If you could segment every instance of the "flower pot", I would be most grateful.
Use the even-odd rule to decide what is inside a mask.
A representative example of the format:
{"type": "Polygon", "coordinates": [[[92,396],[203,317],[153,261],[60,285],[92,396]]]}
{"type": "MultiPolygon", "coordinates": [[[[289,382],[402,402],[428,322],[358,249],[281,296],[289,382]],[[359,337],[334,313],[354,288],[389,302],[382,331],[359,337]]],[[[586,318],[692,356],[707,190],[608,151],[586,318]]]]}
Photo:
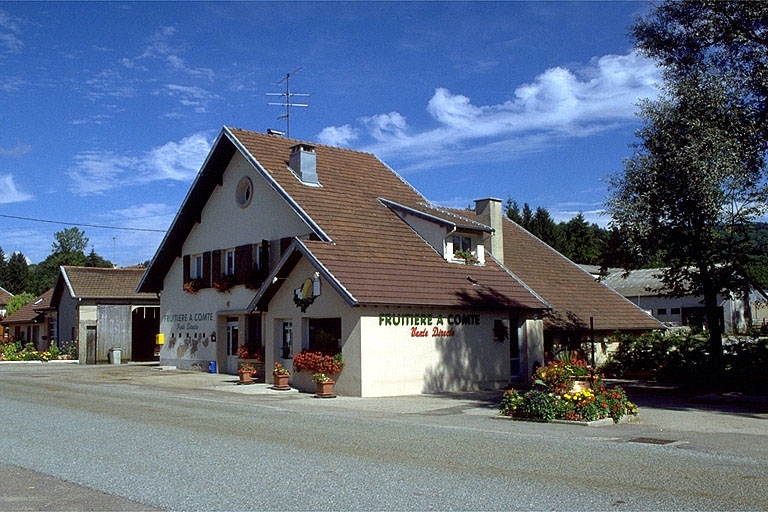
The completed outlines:
{"type": "Polygon", "coordinates": [[[240,373],[239,371],[239,377],[240,379],[239,384],[253,384],[254,382],[252,378],[252,373],[250,372],[241,371],[240,373]]]}
{"type": "Polygon", "coordinates": [[[273,373],[274,383],[271,389],[280,390],[290,390],[288,383],[290,377],[289,375],[273,373]]]}
{"type": "Polygon", "coordinates": [[[591,382],[587,379],[574,379],[571,386],[570,393],[574,393],[589,389],[592,389],[591,382]]]}
{"type": "Polygon", "coordinates": [[[316,382],[317,386],[317,390],[316,397],[325,398],[332,398],[336,396],[333,393],[334,379],[330,379],[324,382],[316,382]]]}

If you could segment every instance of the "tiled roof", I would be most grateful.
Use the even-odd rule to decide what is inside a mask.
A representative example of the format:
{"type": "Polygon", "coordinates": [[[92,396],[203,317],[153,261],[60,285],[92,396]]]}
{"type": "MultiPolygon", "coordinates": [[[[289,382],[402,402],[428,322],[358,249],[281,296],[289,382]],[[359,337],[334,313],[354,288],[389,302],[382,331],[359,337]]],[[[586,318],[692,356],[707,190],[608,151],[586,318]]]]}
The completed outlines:
{"type": "Polygon", "coordinates": [[[3,320],[2,324],[6,325],[11,324],[24,324],[35,323],[45,311],[50,309],[50,302],[53,291],[52,289],[47,291],[33,301],[27,304],[3,320]]]}
{"type": "Polygon", "coordinates": [[[590,328],[590,317],[594,319],[594,329],[599,330],[646,330],[662,328],[661,324],[609,287],[595,280],[591,275],[512,221],[505,219],[503,227],[505,264],[509,269],[540,294],[554,309],[545,321],[545,328],[555,329],[590,328]]]}
{"type": "Polygon", "coordinates": [[[121,268],[117,269],[109,268],[87,267],[63,266],[57,285],[57,295],[61,279],[65,279],[70,290],[66,293],[71,293],[76,297],[87,299],[109,298],[114,299],[127,299],[140,297],[145,298],[157,298],[155,293],[136,293],[136,288],[144,272],[144,268],[121,268]]]}
{"type": "MultiPolygon", "coordinates": [[[[312,253],[360,304],[381,304],[525,308],[543,309],[547,306],[503,268],[491,261],[485,266],[468,266],[448,262],[379,199],[384,199],[407,205],[424,205],[428,201],[372,154],[325,146],[316,146],[317,174],[322,188],[303,185],[286,167],[290,150],[298,141],[231,129],[245,149],[333,242],[305,241],[305,245],[312,253]]],[[[468,219],[463,219],[477,229],[481,226],[468,219]]]]}
{"type": "MultiPolygon", "coordinates": [[[[588,272],[559,253],[514,222],[505,218],[503,222],[504,252],[505,266],[552,306],[552,310],[545,320],[545,329],[580,330],[589,329],[592,317],[595,330],[648,330],[661,328],[662,324],[638,308],[619,293],[597,280],[588,272]]],[[[470,217],[474,212],[460,211],[470,217]]]]}

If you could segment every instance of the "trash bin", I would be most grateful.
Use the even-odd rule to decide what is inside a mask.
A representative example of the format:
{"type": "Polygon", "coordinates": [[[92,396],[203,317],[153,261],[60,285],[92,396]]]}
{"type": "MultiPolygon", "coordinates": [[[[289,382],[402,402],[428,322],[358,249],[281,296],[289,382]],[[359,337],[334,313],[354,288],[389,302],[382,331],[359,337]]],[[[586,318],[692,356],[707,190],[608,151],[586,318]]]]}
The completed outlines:
{"type": "Polygon", "coordinates": [[[121,364],[121,349],[119,348],[111,348],[109,351],[109,360],[111,364],[121,364]]]}
{"type": "Polygon", "coordinates": [[[218,373],[217,372],[217,365],[216,361],[210,361],[209,364],[209,373],[214,374],[218,373]]]}

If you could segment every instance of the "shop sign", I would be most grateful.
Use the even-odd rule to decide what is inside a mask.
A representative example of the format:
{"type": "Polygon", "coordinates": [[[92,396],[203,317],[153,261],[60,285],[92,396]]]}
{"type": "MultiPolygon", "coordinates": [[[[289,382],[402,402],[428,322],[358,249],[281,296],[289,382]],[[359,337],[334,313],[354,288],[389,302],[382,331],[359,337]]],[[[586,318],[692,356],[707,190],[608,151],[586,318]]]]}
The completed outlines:
{"type": "Polygon", "coordinates": [[[436,314],[379,313],[379,326],[383,327],[390,326],[407,328],[412,338],[443,337],[454,337],[458,328],[481,326],[481,318],[479,314],[453,313],[444,314],[440,313],[436,314]]]}
{"type": "Polygon", "coordinates": [[[201,323],[214,321],[214,314],[210,312],[196,312],[198,313],[167,314],[163,316],[163,322],[172,324],[171,330],[184,331],[196,331],[201,329],[201,323]]]}

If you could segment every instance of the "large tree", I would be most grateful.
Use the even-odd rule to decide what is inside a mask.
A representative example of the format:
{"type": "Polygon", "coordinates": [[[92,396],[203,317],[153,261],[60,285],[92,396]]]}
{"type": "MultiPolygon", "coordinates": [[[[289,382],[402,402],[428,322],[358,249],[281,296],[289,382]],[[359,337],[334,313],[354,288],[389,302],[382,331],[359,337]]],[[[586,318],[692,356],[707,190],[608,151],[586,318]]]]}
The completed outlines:
{"type": "Polygon", "coordinates": [[[29,273],[29,267],[25,256],[21,252],[17,252],[12,255],[7,264],[5,270],[5,284],[4,288],[9,292],[15,295],[25,291],[27,288],[30,276],[29,273]]]}
{"type": "MultiPolygon", "coordinates": [[[[611,177],[608,210],[612,217],[612,225],[624,233],[625,252],[641,260],[659,255],[666,264],[662,278],[667,293],[674,295],[696,294],[702,296],[710,334],[710,351],[713,367],[719,371],[722,360],[722,330],[718,296],[722,293],[744,291],[746,271],[744,265],[752,251],[750,236],[754,220],[765,213],[768,196],[762,172],[764,168],[763,153],[753,139],[755,135],[750,109],[733,97],[729,84],[713,73],[693,71],[685,77],[667,81],[660,99],[642,102],[640,115],[645,125],[637,134],[641,142],[635,145],[635,154],[625,162],[624,173],[611,177]]],[[[636,262],[630,261],[623,266],[628,267],[636,262]]]]}
{"type": "Polygon", "coordinates": [[[612,177],[608,208],[615,228],[625,236],[623,254],[635,262],[660,255],[668,266],[662,278],[669,294],[695,293],[701,295],[709,322],[712,365],[718,371],[722,365],[722,334],[717,300],[720,293],[743,290],[749,258],[753,221],[765,213],[766,199],[764,156],[768,141],[768,2],[727,2],[718,0],[664,1],[631,28],[639,49],[662,65],[664,84],[659,100],[642,102],[640,116],[644,121],[634,155],[626,161],[624,174],[612,177]]]}

